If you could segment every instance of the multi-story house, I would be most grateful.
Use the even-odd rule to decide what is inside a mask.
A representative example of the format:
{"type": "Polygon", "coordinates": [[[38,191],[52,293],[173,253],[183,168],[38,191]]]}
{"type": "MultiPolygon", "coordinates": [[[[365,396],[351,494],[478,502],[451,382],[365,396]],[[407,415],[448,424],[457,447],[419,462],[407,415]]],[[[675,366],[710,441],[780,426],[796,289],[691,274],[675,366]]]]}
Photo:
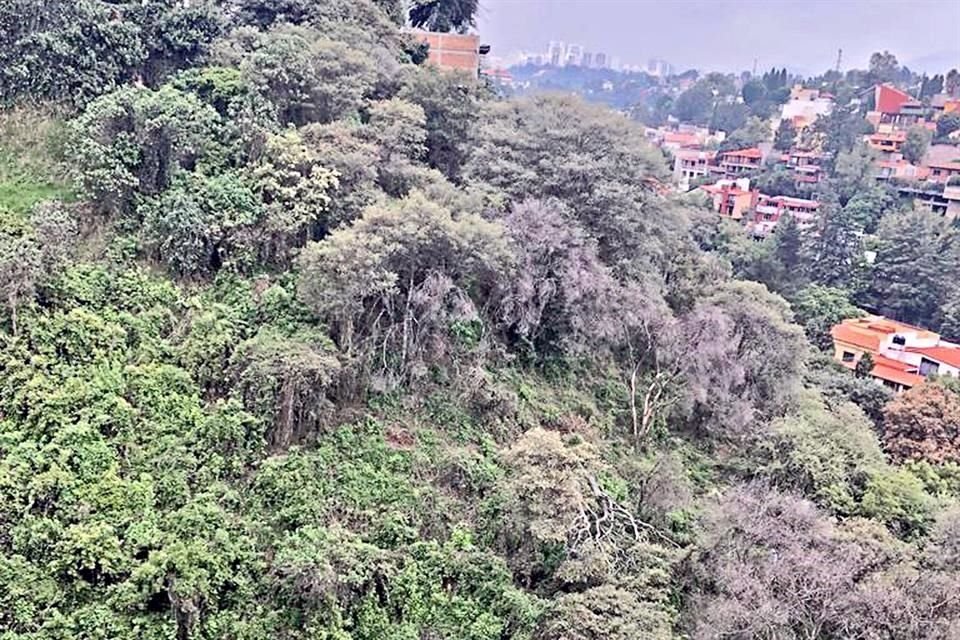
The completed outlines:
{"type": "Polygon", "coordinates": [[[758,147],[722,152],[718,156],[719,164],[728,178],[732,178],[744,173],[755,171],[761,169],[764,154],[758,147]]]}
{"type": "Polygon", "coordinates": [[[878,316],[847,319],[833,327],[831,333],[834,343],[834,359],[853,370],[865,353],[870,353],[875,364],[870,373],[875,380],[897,391],[901,391],[921,383],[929,375],[960,376],[960,345],[943,340],[934,332],[878,316]]]}
{"type": "Polygon", "coordinates": [[[866,140],[870,148],[885,154],[901,153],[902,146],[906,139],[906,132],[902,131],[892,131],[890,132],[877,132],[866,136],[866,140]]]}
{"type": "Polygon", "coordinates": [[[759,195],[758,191],[749,189],[749,180],[745,179],[736,181],[722,180],[712,185],[700,187],[712,200],[713,210],[723,216],[737,221],[741,221],[751,216],[759,195]]]}
{"type": "Polygon", "coordinates": [[[813,224],[820,203],[814,200],[784,196],[771,196],[760,193],[757,198],[753,213],[753,218],[748,228],[755,237],[760,238],[767,236],[773,230],[784,215],[791,215],[802,228],[813,224]]]}
{"type": "Polygon", "coordinates": [[[947,162],[934,162],[927,165],[930,171],[930,179],[940,183],[946,184],[952,176],[960,176],[960,162],[953,161],[947,162]]]}
{"type": "Polygon", "coordinates": [[[679,149],[674,152],[674,167],[673,176],[675,184],[683,191],[689,190],[691,184],[694,180],[710,175],[716,155],[714,151],[701,151],[694,149],[679,149]]]}
{"type": "Polygon", "coordinates": [[[823,174],[821,163],[825,156],[820,153],[809,151],[794,150],[786,154],[787,158],[787,166],[793,168],[797,184],[815,184],[821,181],[823,174]]]}

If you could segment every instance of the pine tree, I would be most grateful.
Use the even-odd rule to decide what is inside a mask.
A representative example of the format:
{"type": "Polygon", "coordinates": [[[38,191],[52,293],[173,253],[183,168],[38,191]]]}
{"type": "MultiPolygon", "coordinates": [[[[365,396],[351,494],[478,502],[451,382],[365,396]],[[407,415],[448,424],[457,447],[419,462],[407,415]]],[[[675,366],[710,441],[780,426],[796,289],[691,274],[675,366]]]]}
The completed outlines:
{"type": "Polygon", "coordinates": [[[775,135],[773,145],[775,149],[782,151],[787,151],[791,150],[795,143],[796,137],[796,129],[790,120],[783,119],[780,123],[775,135]]]}
{"type": "Polygon", "coordinates": [[[835,194],[828,192],[822,199],[817,223],[808,233],[804,243],[804,250],[807,274],[811,281],[827,286],[849,289],[854,277],[854,269],[860,249],[861,227],[850,213],[839,205],[835,194]]]}
{"type": "Polygon", "coordinates": [[[871,305],[882,313],[898,320],[931,327],[943,299],[950,275],[941,269],[950,247],[944,246],[949,237],[941,233],[942,220],[930,212],[920,211],[906,211],[885,216],[881,221],[878,232],[880,243],[871,277],[869,296],[871,305]]]}

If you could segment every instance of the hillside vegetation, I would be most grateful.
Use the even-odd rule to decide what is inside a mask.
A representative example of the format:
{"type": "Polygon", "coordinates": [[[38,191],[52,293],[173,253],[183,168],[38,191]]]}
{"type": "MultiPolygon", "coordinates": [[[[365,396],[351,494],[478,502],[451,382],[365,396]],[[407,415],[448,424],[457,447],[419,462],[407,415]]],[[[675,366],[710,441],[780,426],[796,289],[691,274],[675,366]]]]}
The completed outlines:
{"type": "MultiPolygon", "coordinates": [[[[564,95],[499,100],[475,80],[422,66],[424,50],[401,31],[403,4],[389,0],[0,2],[0,336],[0,638],[7,640],[126,639],[502,640],[819,639],[950,639],[960,634],[960,470],[951,454],[927,461],[901,440],[891,459],[878,438],[888,393],[817,356],[787,300],[736,270],[722,227],[706,213],[658,194],[667,168],[636,123],[564,95]]],[[[956,392],[942,388],[943,443],[956,434],[956,392]]],[[[906,423],[915,413],[908,397],[893,409],[906,423]]],[[[457,21],[441,11],[423,21],[457,21]]]]}

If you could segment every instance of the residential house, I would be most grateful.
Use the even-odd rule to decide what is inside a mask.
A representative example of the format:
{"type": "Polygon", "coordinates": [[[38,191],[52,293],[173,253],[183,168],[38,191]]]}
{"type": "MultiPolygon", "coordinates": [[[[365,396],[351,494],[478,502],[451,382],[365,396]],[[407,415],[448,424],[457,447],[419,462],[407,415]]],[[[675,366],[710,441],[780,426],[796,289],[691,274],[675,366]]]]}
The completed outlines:
{"type": "Polygon", "coordinates": [[[713,185],[708,185],[700,188],[712,199],[713,210],[722,216],[739,221],[750,216],[756,204],[759,193],[755,190],[749,190],[749,179],[743,179],[738,181],[722,180],[713,185]]]}
{"type": "Polygon", "coordinates": [[[427,62],[440,68],[446,70],[466,71],[475,76],[479,76],[482,58],[489,50],[489,45],[481,45],[479,35],[473,34],[441,33],[418,30],[411,30],[414,36],[429,46],[427,62]]]}
{"type": "Polygon", "coordinates": [[[786,156],[787,166],[794,170],[795,177],[798,184],[815,184],[820,182],[823,176],[823,172],[821,163],[826,156],[820,153],[810,151],[792,150],[786,156]]]}
{"type": "Polygon", "coordinates": [[[728,178],[733,178],[740,174],[755,171],[761,169],[764,153],[758,148],[755,147],[751,148],[729,151],[720,153],[718,157],[720,166],[728,178]]]}
{"type": "Polygon", "coordinates": [[[902,131],[893,131],[889,132],[877,132],[866,136],[866,141],[871,148],[881,153],[887,154],[900,153],[903,145],[906,139],[906,132],[902,131]]]}
{"type": "Polygon", "coordinates": [[[758,195],[754,209],[753,219],[749,226],[751,233],[759,239],[770,234],[784,214],[789,215],[796,219],[801,228],[813,224],[820,203],[814,200],[784,196],[770,196],[762,193],[758,195]]]}
{"type": "Polygon", "coordinates": [[[922,166],[916,166],[901,157],[896,159],[881,160],[876,163],[876,178],[879,180],[897,179],[902,180],[924,180],[928,178],[930,174],[930,168],[922,166]]]}
{"type": "Polygon", "coordinates": [[[890,84],[879,84],[873,87],[874,110],[868,114],[867,120],[877,125],[882,124],[894,124],[899,116],[903,105],[913,100],[911,95],[898,89],[890,84]]]}
{"type": "Polygon", "coordinates": [[[699,178],[709,175],[717,153],[713,151],[700,151],[693,149],[680,149],[674,152],[674,168],[673,175],[674,181],[682,191],[689,190],[691,182],[699,178]]]}
{"type": "Polygon", "coordinates": [[[834,344],[834,359],[853,370],[865,353],[870,353],[875,363],[870,373],[877,381],[897,391],[901,391],[921,383],[930,374],[960,376],[960,346],[943,340],[934,332],[879,316],[846,319],[830,329],[834,344]]]}
{"type": "Polygon", "coordinates": [[[945,184],[948,183],[949,179],[954,176],[960,176],[960,161],[948,161],[946,162],[932,162],[927,165],[930,170],[930,180],[945,184]]]}

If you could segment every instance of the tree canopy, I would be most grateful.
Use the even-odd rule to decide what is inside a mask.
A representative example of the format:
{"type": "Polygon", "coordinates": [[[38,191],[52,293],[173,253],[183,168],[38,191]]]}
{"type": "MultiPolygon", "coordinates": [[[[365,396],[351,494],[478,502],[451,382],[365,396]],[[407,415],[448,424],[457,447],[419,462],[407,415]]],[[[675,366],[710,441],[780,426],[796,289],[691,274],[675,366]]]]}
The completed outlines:
{"type": "MultiPolygon", "coordinates": [[[[813,126],[831,155],[818,220],[809,227],[788,214],[766,241],[665,187],[669,168],[637,122],[568,94],[505,98],[474,77],[423,66],[424,49],[404,25],[461,33],[475,22],[476,1],[324,0],[0,2],[0,515],[0,635],[6,640],[118,639],[571,640],[706,638],[953,638],[959,616],[957,396],[951,380],[928,381],[899,396],[869,379],[869,359],[853,373],[822,354],[830,325],[867,309],[955,334],[960,323],[956,229],[932,214],[909,209],[875,184],[858,114],[840,109],[813,126]]],[[[770,112],[790,94],[787,69],[773,69],[754,80],[711,72],[663,108],[727,131],[733,144],[785,141],[793,134],[769,127],[770,112]]],[[[871,66],[877,77],[893,72],[885,57],[871,66]]]]}

